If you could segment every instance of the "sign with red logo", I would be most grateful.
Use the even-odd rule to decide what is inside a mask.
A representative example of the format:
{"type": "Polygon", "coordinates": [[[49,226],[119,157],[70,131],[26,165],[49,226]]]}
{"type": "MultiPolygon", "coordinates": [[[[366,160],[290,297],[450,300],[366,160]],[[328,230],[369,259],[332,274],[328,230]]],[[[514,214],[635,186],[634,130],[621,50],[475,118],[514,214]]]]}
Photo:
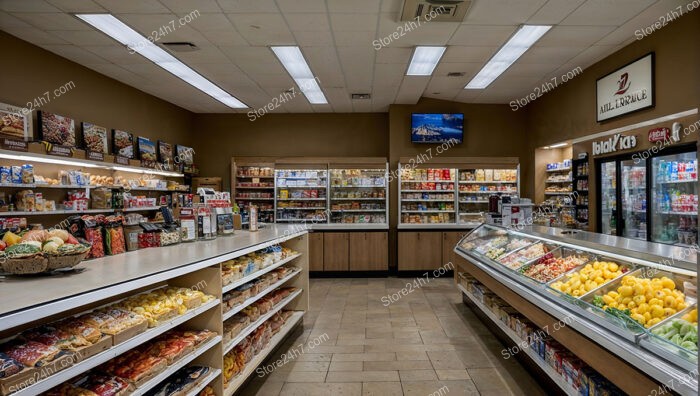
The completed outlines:
{"type": "Polygon", "coordinates": [[[650,53],[597,80],[596,85],[597,107],[597,121],[600,122],[654,106],[654,53],[650,53]]]}
{"type": "Polygon", "coordinates": [[[664,127],[652,129],[648,132],[648,141],[652,143],[658,142],[660,141],[664,141],[670,138],[671,134],[671,129],[664,127]]]}

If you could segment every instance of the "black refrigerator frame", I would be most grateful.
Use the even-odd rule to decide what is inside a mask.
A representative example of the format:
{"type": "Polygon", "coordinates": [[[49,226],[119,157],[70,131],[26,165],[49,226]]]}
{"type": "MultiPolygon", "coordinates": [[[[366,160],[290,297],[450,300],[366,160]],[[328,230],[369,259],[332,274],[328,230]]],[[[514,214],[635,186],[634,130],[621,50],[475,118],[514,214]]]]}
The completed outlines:
{"type": "Polygon", "coordinates": [[[653,205],[652,198],[652,158],[694,152],[698,151],[698,142],[692,142],[663,148],[654,153],[650,149],[629,153],[599,158],[594,159],[594,166],[596,178],[596,232],[602,233],[602,206],[601,171],[603,163],[616,162],[616,187],[615,191],[616,211],[616,236],[622,236],[624,227],[624,218],[622,212],[622,175],[621,162],[627,160],[634,160],[636,153],[641,159],[641,153],[647,153],[652,154],[645,158],[646,164],[646,172],[645,176],[647,205],[646,206],[647,232],[647,241],[652,241],[653,220],[652,215],[652,209],[653,205]]]}

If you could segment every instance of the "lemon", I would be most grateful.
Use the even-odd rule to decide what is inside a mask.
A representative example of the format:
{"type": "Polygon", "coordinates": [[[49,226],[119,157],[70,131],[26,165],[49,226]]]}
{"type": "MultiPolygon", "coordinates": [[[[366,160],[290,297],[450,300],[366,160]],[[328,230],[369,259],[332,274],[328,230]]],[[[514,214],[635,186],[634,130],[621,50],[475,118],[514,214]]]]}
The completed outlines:
{"type": "Polygon", "coordinates": [[[613,262],[609,264],[608,269],[613,272],[618,271],[619,267],[616,263],[613,262]]]}
{"type": "Polygon", "coordinates": [[[676,288],[675,282],[667,277],[662,277],[661,279],[661,283],[663,287],[668,289],[673,290],[676,288]]]}
{"type": "Polygon", "coordinates": [[[620,295],[624,297],[628,297],[633,295],[633,290],[631,286],[626,285],[618,288],[618,291],[620,295]]]}

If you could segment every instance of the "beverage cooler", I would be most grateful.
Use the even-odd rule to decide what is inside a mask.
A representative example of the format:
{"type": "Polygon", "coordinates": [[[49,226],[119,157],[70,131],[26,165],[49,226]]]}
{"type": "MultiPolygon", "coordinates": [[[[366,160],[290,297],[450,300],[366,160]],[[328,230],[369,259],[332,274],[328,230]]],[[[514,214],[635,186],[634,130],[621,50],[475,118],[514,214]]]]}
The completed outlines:
{"type": "Polygon", "coordinates": [[[697,152],[694,145],[667,148],[646,159],[640,154],[596,160],[598,211],[597,231],[601,233],[670,244],[697,245],[698,206],[697,152]]]}

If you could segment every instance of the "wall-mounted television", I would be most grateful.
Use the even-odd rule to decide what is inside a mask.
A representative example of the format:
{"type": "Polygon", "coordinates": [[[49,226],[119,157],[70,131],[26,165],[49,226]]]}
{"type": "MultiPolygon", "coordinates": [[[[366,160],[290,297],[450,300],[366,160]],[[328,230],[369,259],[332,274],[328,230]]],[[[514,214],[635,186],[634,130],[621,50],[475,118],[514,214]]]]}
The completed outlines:
{"type": "Polygon", "coordinates": [[[453,139],[462,144],[463,137],[464,113],[413,113],[411,121],[411,143],[441,143],[449,141],[453,139]]]}

